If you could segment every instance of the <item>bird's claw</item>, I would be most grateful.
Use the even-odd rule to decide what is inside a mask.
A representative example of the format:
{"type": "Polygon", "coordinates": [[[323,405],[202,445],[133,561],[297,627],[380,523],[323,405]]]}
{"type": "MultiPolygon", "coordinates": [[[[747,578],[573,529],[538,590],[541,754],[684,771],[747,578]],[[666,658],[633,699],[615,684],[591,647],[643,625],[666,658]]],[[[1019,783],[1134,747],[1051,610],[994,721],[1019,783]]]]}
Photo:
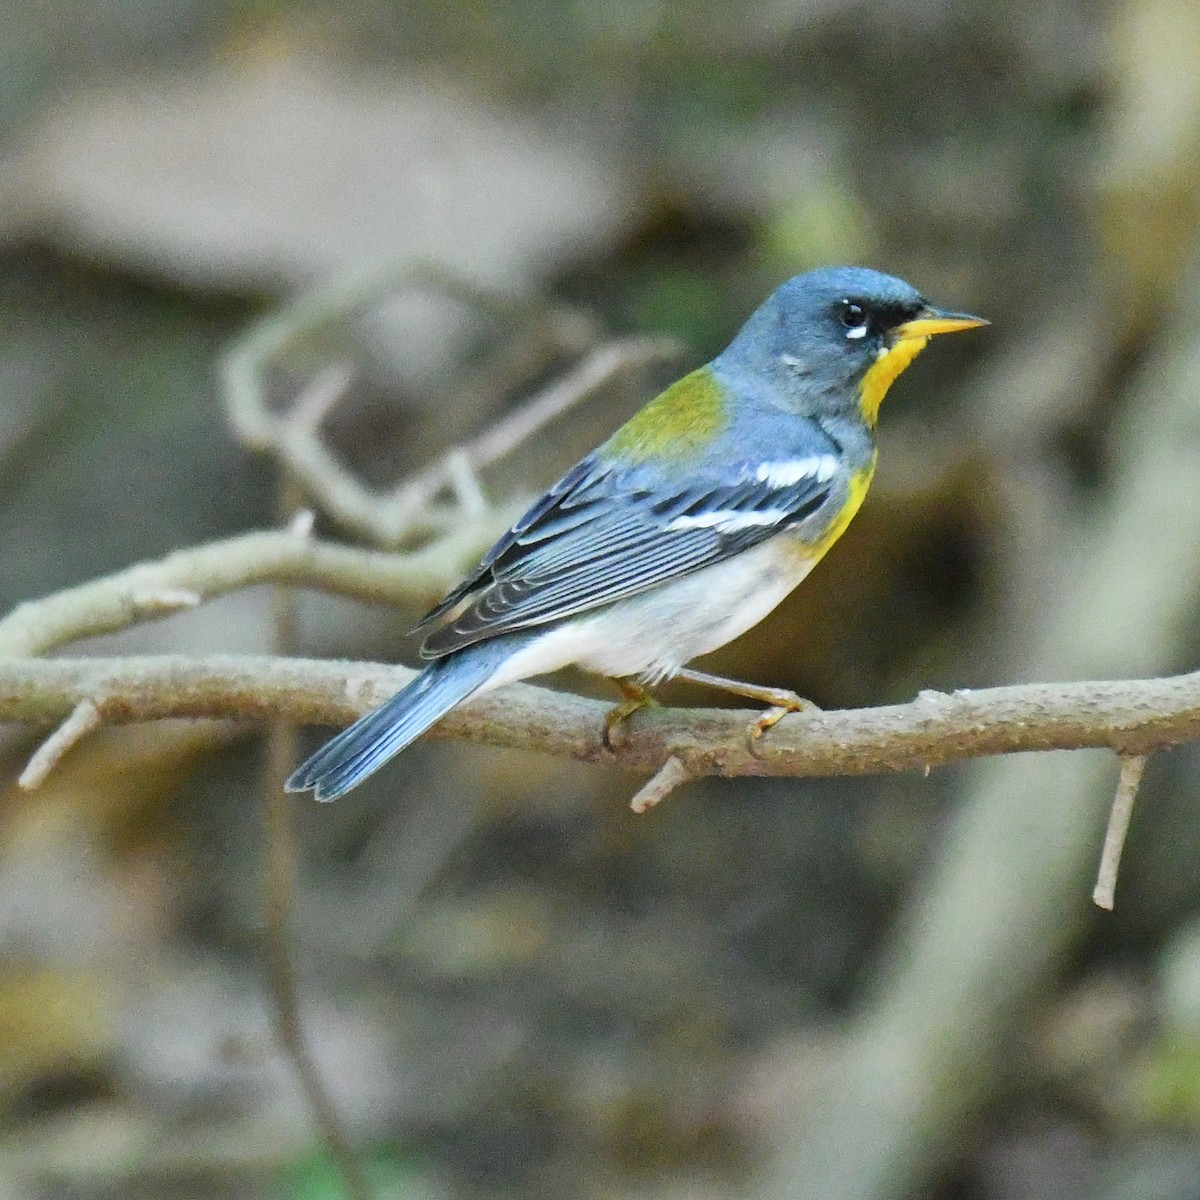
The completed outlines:
{"type": "Polygon", "coordinates": [[[752,754],[757,755],[760,742],[764,733],[775,725],[785,716],[792,712],[809,711],[820,712],[819,706],[786,689],[770,689],[771,694],[767,697],[773,704],[746,728],[746,737],[748,748],[752,754]]]}
{"type": "Polygon", "coordinates": [[[605,716],[602,740],[605,748],[611,752],[616,749],[613,736],[618,726],[624,724],[634,713],[643,708],[658,705],[658,701],[648,693],[640,689],[635,693],[623,685],[622,691],[626,693],[626,699],[609,709],[605,716]]]}

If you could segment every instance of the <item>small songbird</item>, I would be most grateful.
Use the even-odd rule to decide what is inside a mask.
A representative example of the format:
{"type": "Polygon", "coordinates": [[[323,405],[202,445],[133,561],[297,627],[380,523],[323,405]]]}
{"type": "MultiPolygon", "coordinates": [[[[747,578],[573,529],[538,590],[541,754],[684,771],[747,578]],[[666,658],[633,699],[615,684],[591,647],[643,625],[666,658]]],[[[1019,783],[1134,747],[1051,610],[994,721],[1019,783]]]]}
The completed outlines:
{"type": "Polygon", "coordinates": [[[430,662],[409,685],[327,743],[289,778],[287,788],[331,801],[356,786],[467,697],[573,664],[613,679],[627,699],[610,713],[606,733],[650,698],[644,686],[675,677],[718,687],[771,705],[749,731],[754,737],[804,702],[792,692],[703,674],[684,665],[734,639],[760,621],[800,583],[847,527],[866,495],[876,463],[874,428],[881,402],[891,384],[933,336],[988,324],[978,317],[933,309],[909,283],[870,269],[844,267],[815,270],[785,282],[753,313],[723,353],[666,389],[550,487],[417,627],[427,632],[420,654],[430,662]]]}

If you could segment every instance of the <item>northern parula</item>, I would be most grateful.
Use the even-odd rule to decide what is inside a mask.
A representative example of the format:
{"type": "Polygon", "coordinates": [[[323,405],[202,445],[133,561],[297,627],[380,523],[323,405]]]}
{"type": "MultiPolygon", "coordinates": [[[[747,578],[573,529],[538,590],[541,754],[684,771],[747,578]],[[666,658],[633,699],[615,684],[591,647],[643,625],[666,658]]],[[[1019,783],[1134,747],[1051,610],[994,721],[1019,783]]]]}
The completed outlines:
{"type": "Polygon", "coordinates": [[[615,679],[627,700],[610,714],[610,726],[649,699],[643,687],[674,676],[720,687],[771,705],[750,731],[754,737],[803,702],[792,692],[724,679],[686,668],[692,658],[716,649],[755,625],[801,582],[846,528],[865,498],[876,463],[874,428],[880,404],[891,384],[934,335],[986,325],[982,318],[934,309],[905,281],[872,270],[846,267],[815,270],[785,282],[753,313],[723,353],[666,389],[550,487],[417,627],[427,631],[420,656],[431,661],[409,685],[327,743],[289,778],[288,791],[314,790],[319,800],[334,800],[358,784],[469,696],[573,664],[615,679]]]}

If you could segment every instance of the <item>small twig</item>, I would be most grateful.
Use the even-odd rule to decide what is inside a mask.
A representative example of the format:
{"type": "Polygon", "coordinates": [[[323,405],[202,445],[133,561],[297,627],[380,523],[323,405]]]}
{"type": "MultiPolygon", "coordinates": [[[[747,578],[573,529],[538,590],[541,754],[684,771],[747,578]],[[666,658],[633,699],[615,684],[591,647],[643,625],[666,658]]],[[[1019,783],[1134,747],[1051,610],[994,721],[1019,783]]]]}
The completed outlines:
{"type": "Polygon", "coordinates": [[[265,451],[272,448],[279,418],[270,410],[262,383],[266,370],[295,347],[311,341],[320,332],[376,307],[389,297],[405,290],[423,290],[439,293],[510,320],[519,314],[541,319],[543,324],[567,335],[558,339],[568,345],[578,343],[580,315],[531,300],[520,300],[496,294],[456,276],[435,264],[410,260],[348,271],[302,292],[266,315],[230,346],[220,364],[223,395],[227,416],[236,434],[248,446],[265,451]]]}
{"type": "Polygon", "coordinates": [[[1110,911],[1114,908],[1115,890],[1122,853],[1131,819],[1134,804],[1148,757],[1144,754],[1122,754],[1119,779],[1110,812],[1093,899],[1096,905],[1110,911]]]}
{"type": "Polygon", "coordinates": [[[54,768],[72,747],[103,724],[103,715],[100,707],[91,699],[84,699],[78,703],[67,718],[39,747],[31,757],[18,779],[19,787],[30,792],[39,787],[54,768]]]}
{"type": "Polygon", "coordinates": [[[335,363],[318,372],[299,393],[286,415],[264,417],[274,432],[272,443],[279,449],[283,461],[281,478],[291,481],[290,486],[298,486],[297,479],[310,480],[308,489],[318,500],[356,486],[355,478],[328,449],[321,435],[322,424],[332,409],[346,392],[355,374],[354,365],[346,363],[335,363]]]}
{"type": "Polygon", "coordinates": [[[292,955],[290,929],[295,880],[296,845],[291,819],[292,797],[283,791],[282,783],[294,763],[294,728],[282,721],[274,721],[268,733],[266,767],[263,774],[266,825],[264,843],[265,892],[264,945],[275,1034],[297,1078],[331,1159],[341,1172],[350,1200],[370,1200],[371,1190],[308,1043],[300,1016],[296,975],[292,955]]]}
{"type": "Polygon", "coordinates": [[[227,414],[237,436],[250,448],[273,453],[287,473],[327,513],[345,527],[381,545],[396,546],[418,533],[438,532],[463,515],[435,504],[438,494],[461,483],[463,462],[474,472],[505,455],[548,422],[623,370],[638,368],[677,352],[663,339],[634,339],[606,346],[466,446],[450,452],[430,468],[381,494],[363,484],[335,455],[320,436],[320,424],[347,384],[349,368],[340,365],[321,373],[287,410],[273,411],[263,381],[271,365],[318,331],[376,306],[389,295],[404,289],[433,290],[536,329],[537,338],[498,356],[498,367],[511,388],[513,369],[520,364],[531,370],[565,352],[578,353],[597,338],[590,320],[560,306],[493,295],[428,264],[410,264],[339,277],[271,313],[229,349],[220,367],[227,414]],[[531,351],[542,361],[532,362],[531,351]]]}
{"type": "Polygon", "coordinates": [[[674,790],[689,780],[691,775],[678,757],[670,755],[659,769],[634,795],[629,802],[631,810],[640,815],[655,806],[674,790]]]}
{"type": "MultiPolygon", "coordinates": [[[[586,356],[583,361],[476,438],[450,450],[390,491],[380,493],[363,485],[308,428],[286,419],[279,425],[277,444],[289,470],[313,499],[343,525],[380,544],[394,546],[416,533],[445,527],[446,515],[434,504],[439,494],[463,482],[465,468],[474,474],[499,461],[557,417],[594,394],[620,374],[669,360],[678,353],[678,344],[665,338],[629,338],[603,346],[586,356]]],[[[457,510],[450,519],[462,519],[457,510]]]]}
{"type": "Polygon", "coordinates": [[[622,372],[669,362],[680,355],[681,344],[674,338],[641,336],[621,339],[596,348],[568,373],[558,378],[507,416],[495,422],[462,448],[473,469],[479,470],[503,458],[532,437],[546,425],[592,394],[622,372]]]}
{"type": "Polygon", "coordinates": [[[286,525],[287,533],[302,539],[310,539],[315,526],[315,514],[310,508],[301,508],[296,511],[288,521],[286,525]]]}
{"type": "Polygon", "coordinates": [[[412,277],[408,271],[394,264],[359,272],[348,272],[302,293],[271,311],[229,347],[220,364],[222,391],[228,419],[239,439],[252,449],[267,450],[273,447],[280,419],[270,410],[262,383],[266,368],[293,347],[336,321],[344,320],[377,304],[412,277]]]}
{"type": "Polygon", "coordinates": [[[465,450],[460,448],[449,455],[446,460],[447,477],[463,516],[469,518],[475,518],[487,512],[488,504],[474,466],[465,450]]]}

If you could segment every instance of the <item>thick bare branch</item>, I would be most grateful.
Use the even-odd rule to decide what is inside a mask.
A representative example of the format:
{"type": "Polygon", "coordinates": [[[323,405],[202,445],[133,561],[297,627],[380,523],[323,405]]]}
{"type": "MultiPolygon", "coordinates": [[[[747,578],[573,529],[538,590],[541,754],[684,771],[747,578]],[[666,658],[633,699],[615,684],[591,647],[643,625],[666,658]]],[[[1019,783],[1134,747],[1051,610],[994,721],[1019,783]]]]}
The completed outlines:
{"type": "MultiPolygon", "coordinates": [[[[688,776],[781,776],[855,775],[910,770],[976,757],[1035,750],[1107,747],[1128,755],[1200,739],[1200,676],[1199,672],[1163,679],[1028,685],[944,694],[926,692],[909,704],[851,710],[801,713],[785,717],[752,750],[744,734],[755,713],[739,710],[649,708],[632,716],[615,751],[602,742],[606,703],[528,685],[515,685],[461,706],[435,728],[435,735],[539,751],[589,761],[612,761],[652,775],[673,756],[688,776]]],[[[407,668],[313,660],[251,657],[198,658],[148,657],[0,661],[0,720],[48,724],[61,721],[84,700],[103,695],[106,722],[125,722],[178,717],[289,718],[342,725],[385,698],[413,676],[407,668]]]]}

